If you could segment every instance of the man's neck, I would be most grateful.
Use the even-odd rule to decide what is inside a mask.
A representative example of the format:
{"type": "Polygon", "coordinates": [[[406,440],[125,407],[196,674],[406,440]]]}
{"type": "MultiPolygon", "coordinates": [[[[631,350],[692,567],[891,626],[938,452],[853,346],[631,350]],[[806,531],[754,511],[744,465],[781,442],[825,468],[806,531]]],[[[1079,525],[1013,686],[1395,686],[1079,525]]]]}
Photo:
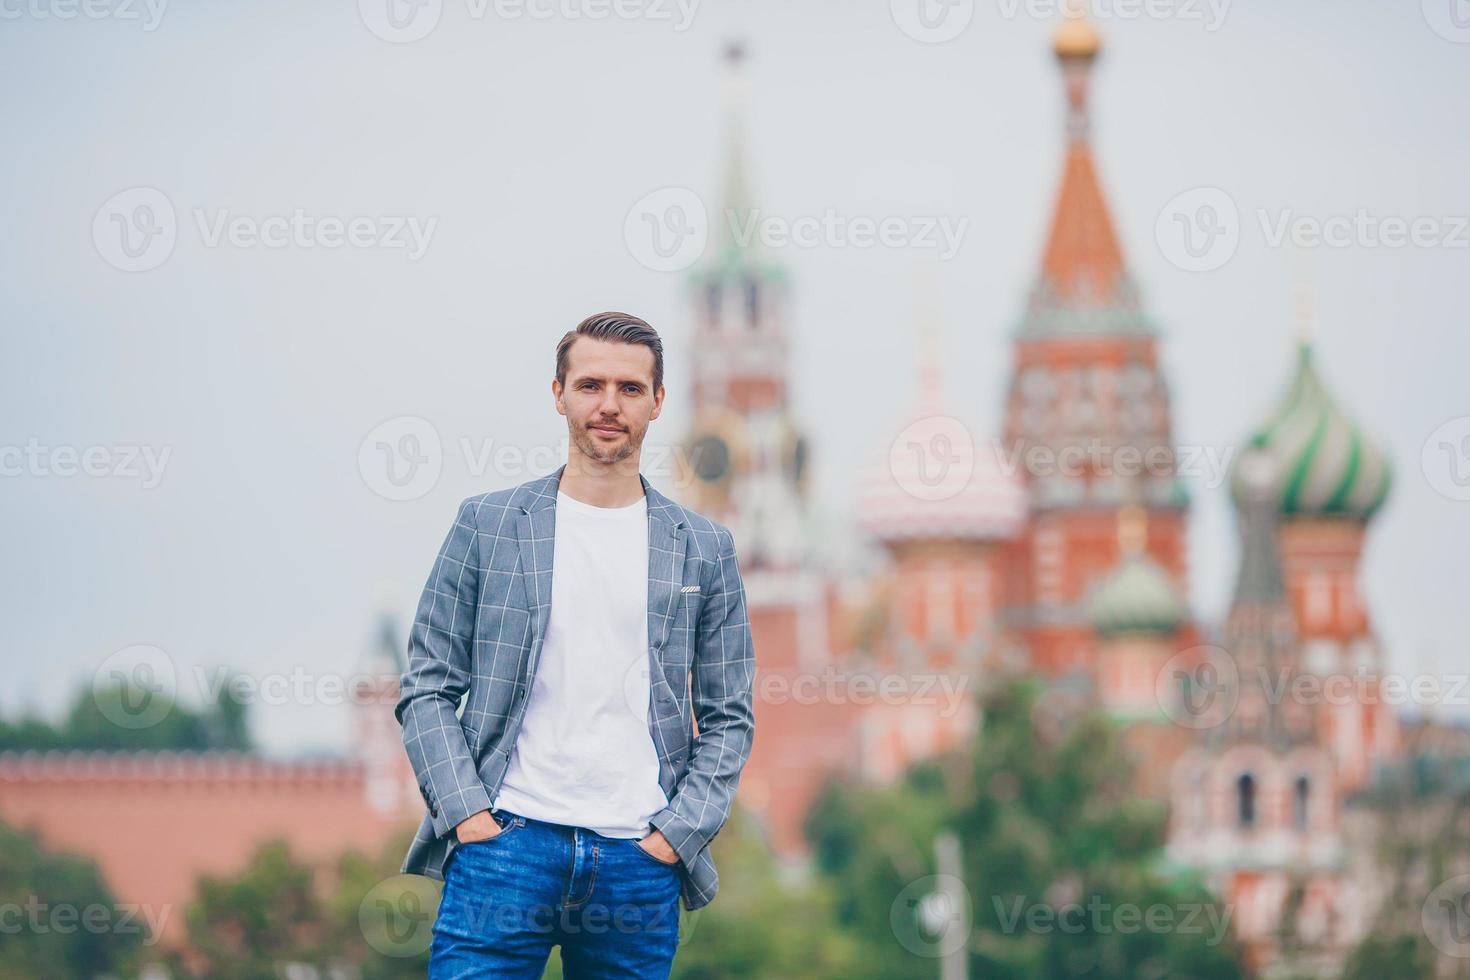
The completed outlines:
{"type": "Polygon", "coordinates": [[[639,453],[615,463],[607,464],[589,460],[574,451],[569,458],[559,483],[558,490],[578,501],[595,507],[614,508],[629,506],[645,495],[639,471],[639,453]]]}

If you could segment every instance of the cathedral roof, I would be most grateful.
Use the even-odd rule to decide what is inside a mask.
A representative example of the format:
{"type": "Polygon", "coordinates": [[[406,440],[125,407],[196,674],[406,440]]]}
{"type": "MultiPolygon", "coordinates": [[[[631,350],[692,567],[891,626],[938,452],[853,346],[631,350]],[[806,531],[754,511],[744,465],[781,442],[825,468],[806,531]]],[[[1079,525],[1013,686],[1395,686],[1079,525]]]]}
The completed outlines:
{"type": "MultiPolygon", "coordinates": [[[[940,468],[925,450],[906,451],[900,444],[870,464],[859,488],[858,523],[863,530],[885,544],[937,539],[1004,540],[1017,534],[1026,514],[1025,490],[1019,480],[1006,474],[989,448],[951,441],[947,462],[940,468]]],[[[941,415],[937,424],[944,427],[957,420],[941,415]]],[[[918,419],[917,423],[924,426],[928,420],[918,419]]]]}
{"type": "Polygon", "coordinates": [[[1099,178],[1090,141],[1091,122],[1089,100],[1092,66],[1102,45],[1097,30],[1080,9],[1071,8],[1054,34],[1054,47],[1061,65],[1066,97],[1066,144],[1062,173],[1040,270],[1020,332],[1030,336],[1150,334],[1155,330],[1141,312],[1136,289],[1127,273],[1121,247],[1099,178]]]}
{"type": "Polygon", "coordinates": [[[1123,256],[1100,183],[1089,143],[1084,140],[1072,140],[1068,146],[1062,177],[1042,265],[1044,283],[1057,293],[1060,300],[1076,302],[1086,306],[1106,305],[1117,300],[1125,278],[1123,256]]]}
{"type": "Polygon", "coordinates": [[[1124,557],[1122,562],[1094,591],[1088,605],[1088,615],[1095,629],[1104,636],[1126,633],[1172,633],[1188,619],[1186,607],[1163,568],[1145,553],[1124,557]]]}
{"type": "Polygon", "coordinates": [[[1232,496],[1238,507],[1244,498],[1246,477],[1244,467],[1250,466],[1262,471],[1260,478],[1272,481],[1271,491],[1277,511],[1285,515],[1340,515],[1367,521],[1384,503],[1391,483],[1391,469],[1386,453],[1367,438],[1326,389],[1316,367],[1310,344],[1301,343],[1295,374],[1282,400],[1250,439],[1248,447],[1236,462],[1232,475],[1232,496]]]}

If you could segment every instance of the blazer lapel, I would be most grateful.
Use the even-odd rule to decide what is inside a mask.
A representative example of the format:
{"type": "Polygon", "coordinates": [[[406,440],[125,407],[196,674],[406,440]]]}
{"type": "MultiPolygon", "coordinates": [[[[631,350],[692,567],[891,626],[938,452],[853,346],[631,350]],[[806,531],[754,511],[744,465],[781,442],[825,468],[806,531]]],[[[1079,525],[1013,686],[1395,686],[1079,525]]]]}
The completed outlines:
{"type": "Polygon", "coordinates": [[[673,622],[675,607],[683,581],[683,568],[687,544],[687,527],[679,510],[640,474],[648,504],[649,532],[648,621],[649,642],[654,663],[661,663],[664,649],[673,622]]]}
{"type": "Polygon", "coordinates": [[[552,597],[555,521],[555,499],[564,465],[549,476],[523,485],[519,505],[522,511],[516,518],[516,531],[520,556],[520,572],[533,627],[530,657],[528,662],[529,676],[533,677],[548,624],[552,597]]]}

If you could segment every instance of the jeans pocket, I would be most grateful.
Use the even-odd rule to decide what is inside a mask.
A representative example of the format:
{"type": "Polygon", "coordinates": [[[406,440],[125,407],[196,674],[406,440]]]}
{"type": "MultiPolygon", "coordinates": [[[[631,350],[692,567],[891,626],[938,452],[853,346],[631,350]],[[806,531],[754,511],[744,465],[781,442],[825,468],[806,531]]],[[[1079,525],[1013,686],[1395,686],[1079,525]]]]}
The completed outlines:
{"type": "Polygon", "coordinates": [[[488,844],[496,842],[524,826],[525,818],[491,810],[491,817],[501,829],[496,835],[486,838],[465,842],[459,842],[459,846],[467,846],[479,844],[488,844]]]}
{"type": "Polygon", "coordinates": [[[630,846],[648,860],[662,867],[669,868],[677,868],[679,863],[677,859],[672,862],[667,862],[657,857],[641,846],[641,841],[647,838],[629,838],[630,846]]]}

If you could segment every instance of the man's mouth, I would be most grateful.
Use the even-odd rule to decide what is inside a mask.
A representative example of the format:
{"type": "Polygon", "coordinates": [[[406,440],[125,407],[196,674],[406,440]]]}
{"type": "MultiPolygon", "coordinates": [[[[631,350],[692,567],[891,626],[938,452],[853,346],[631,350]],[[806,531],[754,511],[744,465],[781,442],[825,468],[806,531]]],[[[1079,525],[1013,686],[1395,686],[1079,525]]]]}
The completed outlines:
{"type": "Polygon", "coordinates": [[[620,433],[624,430],[618,427],[600,426],[592,426],[593,430],[604,432],[610,434],[615,434],[620,433]]]}

